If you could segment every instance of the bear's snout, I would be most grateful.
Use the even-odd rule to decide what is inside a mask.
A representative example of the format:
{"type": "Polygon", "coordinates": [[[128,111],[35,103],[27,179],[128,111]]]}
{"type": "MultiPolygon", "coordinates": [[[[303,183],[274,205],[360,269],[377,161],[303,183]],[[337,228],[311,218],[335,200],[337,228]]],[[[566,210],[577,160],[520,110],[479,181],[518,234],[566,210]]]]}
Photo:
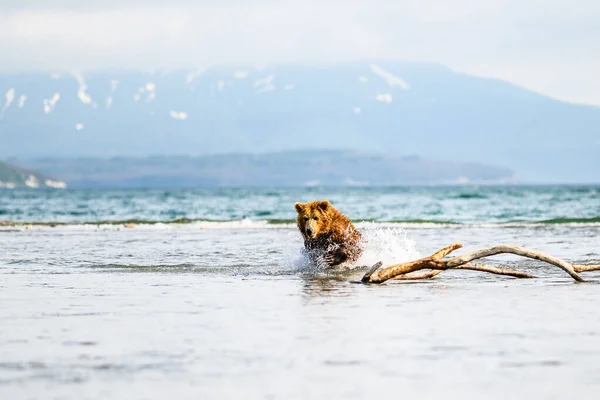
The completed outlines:
{"type": "Polygon", "coordinates": [[[313,235],[313,231],[309,226],[308,228],[307,226],[306,231],[307,236],[311,237],[311,239],[313,235]]]}

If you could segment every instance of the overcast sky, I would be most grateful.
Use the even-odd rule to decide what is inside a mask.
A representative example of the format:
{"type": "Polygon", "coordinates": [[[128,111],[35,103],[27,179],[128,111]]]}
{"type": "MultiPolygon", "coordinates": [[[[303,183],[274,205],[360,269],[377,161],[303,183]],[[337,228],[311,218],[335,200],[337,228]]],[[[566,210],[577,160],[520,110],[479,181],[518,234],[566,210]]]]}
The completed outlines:
{"type": "Polygon", "coordinates": [[[459,71],[485,76],[498,77],[560,99],[600,105],[600,0],[246,0],[87,0],[0,0],[0,71],[93,69],[114,68],[194,68],[218,65],[280,64],[294,62],[319,63],[376,58],[439,62],[459,71]]]}

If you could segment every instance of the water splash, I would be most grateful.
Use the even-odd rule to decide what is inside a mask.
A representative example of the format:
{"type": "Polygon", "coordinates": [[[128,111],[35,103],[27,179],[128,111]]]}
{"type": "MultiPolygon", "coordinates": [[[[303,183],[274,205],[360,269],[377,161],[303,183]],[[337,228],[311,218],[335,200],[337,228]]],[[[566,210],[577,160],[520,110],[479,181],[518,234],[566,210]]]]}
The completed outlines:
{"type": "MultiPolygon", "coordinates": [[[[416,246],[416,242],[408,237],[406,231],[401,227],[385,226],[375,223],[362,223],[360,227],[364,242],[363,253],[359,260],[353,263],[345,263],[340,266],[339,270],[347,270],[363,266],[370,266],[382,260],[384,266],[408,261],[420,258],[421,255],[416,246]]],[[[325,265],[312,265],[306,252],[304,251],[300,234],[296,231],[286,234],[286,244],[283,252],[284,256],[284,265],[289,266],[295,271],[299,272],[316,271],[324,271],[325,265]]]]}
{"type": "Polygon", "coordinates": [[[400,263],[420,258],[421,256],[416,246],[416,242],[408,237],[407,233],[402,227],[384,226],[374,223],[365,223],[361,225],[360,229],[364,239],[364,249],[363,254],[356,263],[358,265],[365,265],[370,266],[381,260],[385,265],[400,263]]]}
{"type": "Polygon", "coordinates": [[[315,268],[310,262],[308,255],[305,251],[301,236],[297,229],[286,233],[283,237],[283,247],[282,251],[283,257],[282,264],[288,268],[295,272],[309,271],[315,268]]]}

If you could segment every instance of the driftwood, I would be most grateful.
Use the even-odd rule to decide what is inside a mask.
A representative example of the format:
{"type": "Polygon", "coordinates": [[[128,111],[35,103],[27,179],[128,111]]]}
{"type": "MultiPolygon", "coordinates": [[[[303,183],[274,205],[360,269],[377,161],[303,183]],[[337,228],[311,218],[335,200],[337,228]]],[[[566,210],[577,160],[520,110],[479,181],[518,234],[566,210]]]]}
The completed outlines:
{"type": "Polygon", "coordinates": [[[514,246],[501,245],[475,251],[453,258],[443,259],[448,254],[462,247],[462,244],[454,244],[441,249],[432,255],[418,260],[393,265],[380,270],[382,263],[377,263],[363,276],[362,283],[382,283],[388,280],[415,280],[432,278],[445,270],[454,269],[471,270],[521,278],[534,278],[534,276],[523,272],[481,264],[470,264],[471,261],[499,254],[513,254],[549,263],[562,269],[578,282],[582,282],[585,280],[577,273],[600,270],[600,265],[573,265],[562,260],[542,253],[514,246]]]}

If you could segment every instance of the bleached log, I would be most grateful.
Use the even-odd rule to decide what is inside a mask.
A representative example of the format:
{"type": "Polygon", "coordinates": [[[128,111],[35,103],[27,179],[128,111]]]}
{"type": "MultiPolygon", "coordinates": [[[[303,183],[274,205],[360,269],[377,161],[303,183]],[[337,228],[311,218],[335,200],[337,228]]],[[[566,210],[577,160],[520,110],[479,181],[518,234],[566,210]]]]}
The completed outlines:
{"type": "Polygon", "coordinates": [[[408,262],[392,265],[381,270],[375,265],[364,275],[362,281],[366,283],[382,283],[390,279],[401,280],[427,279],[438,275],[441,271],[451,269],[465,269],[523,278],[533,278],[534,276],[523,272],[480,264],[469,264],[471,261],[499,254],[513,254],[545,262],[560,268],[577,281],[581,282],[585,280],[577,273],[591,271],[600,270],[600,265],[573,265],[563,260],[535,251],[522,248],[517,246],[501,245],[475,251],[456,257],[444,260],[442,259],[452,252],[462,247],[461,243],[448,246],[439,250],[431,256],[408,262]],[[426,269],[433,270],[428,272],[414,273],[426,269]]]}
{"type": "MultiPolygon", "coordinates": [[[[453,269],[468,270],[491,273],[493,274],[509,276],[517,278],[535,278],[535,276],[527,273],[510,269],[502,268],[484,264],[466,264],[451,268],[453,269]]],[[[422,271],[417,271],[403,275],[395,276],[392,280],[413,280],[430,279],[438,275],[445,270],[422,271]]]]}

